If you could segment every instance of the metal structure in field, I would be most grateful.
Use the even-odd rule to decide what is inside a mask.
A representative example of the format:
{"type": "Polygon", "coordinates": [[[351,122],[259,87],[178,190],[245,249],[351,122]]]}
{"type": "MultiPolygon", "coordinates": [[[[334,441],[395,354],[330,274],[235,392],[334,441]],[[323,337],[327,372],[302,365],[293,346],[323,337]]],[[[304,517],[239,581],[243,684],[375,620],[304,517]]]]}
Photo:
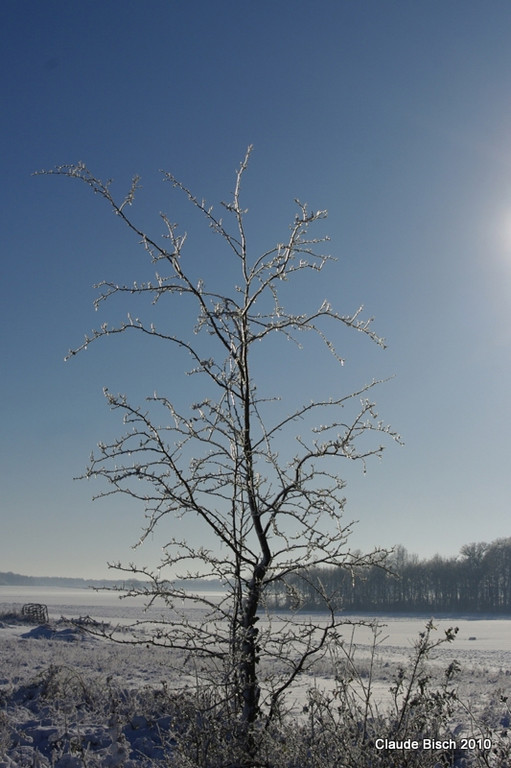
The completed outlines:
{"type": "Polygon", "coordinates": [[[22,615],[36,623],[41,624],[45,624],[49,623],[48,609],[46,605],[37,603],[28,603],[23,605],[22,610],[22,615]]]}

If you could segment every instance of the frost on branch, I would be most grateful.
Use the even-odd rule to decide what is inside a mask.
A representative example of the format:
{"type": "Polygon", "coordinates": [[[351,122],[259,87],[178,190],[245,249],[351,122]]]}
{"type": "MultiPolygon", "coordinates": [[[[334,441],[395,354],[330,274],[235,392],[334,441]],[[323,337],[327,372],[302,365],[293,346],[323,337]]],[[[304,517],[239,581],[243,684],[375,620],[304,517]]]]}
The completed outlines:
{"type": "MultiPolygon", "coordinates": [[[[174,362],[183,352],[190,363],[184,370],[203,393],[184,406],[178,393],[152,394],[142,407],[105,389],[108,406],[121,414],[125,431],[119,438],[99,444],[85,475],[105,482],[103,496],[119,494],[140,502],[146,516],[139,544],[160,531],[176,530],[176,521],[189,521],[202,544],[193,545],[183,538],[162,537],[162,560],[157,568],[115,564],[115,568],[145,584],[129,591],[142,594],[151,605],[173,606],[150,636],[155,645],[167,644],[191,658],[214,661],[211,685],[222,694],[251,758],[258,750],[252,736],[255,723],[272,723],[291,684],[314,659],[327,652],[329,640],[336,638],[343,619],[337,612],[343,596],[328,591],[314,575],[319,568],[346,568],[355,579],[366,567],[383,564],[386,552],[378,550],[363,554],[351,550],[348,543],[352,525],[343,521],[346,482],[342,478],[344,463],[358,461],[364,469],[369,458],[383,455],[381,438],[400,439],[378,416],[369,392],[380,382],[373,381],[353,392],[312,400],[306,396],[299,407],[286,405],[286,392],[261,392],[256,357],[272,339],[292,341],[299,348],[305,347],[304,334],[318,338],[342,369],[345,360],[338,350],[340,330],[358,332],[380,346],[385,346],[360,307],[350,314],[340,314],[325,297],[317,302],[313,311],[288,308],[283,300],[282,281],[292,282],[299,273],[309,272],[310,292],[314,291],[313,277],[333,260],[320,249],[329,238],[312,236],[311,229],[327,216],[324,210],[311,211],[297,199],[297,213],[282,241],[255,255],[248,244],[245,226],[248,209],[241,205],[241,187],[251,151],[250,146],[237,172],[232,200],[222,205],[226,221],[169,172],[162,176],[206,221],[223,249],[222,264],[231,264],[221,274],[223,282],[220,290],[197,278],[192,250],[181,258],[188,237],[163,213],[164,236],[151,235],[136,224],[132,212],[141,181],[137,176],[118,204],[110,182],[102,183],[84,165],[62,166],[48,173],[78,179],[101,197],[139,242],[149,277],[130,284],[101,281],[94,308],[102,310],[114,297],[127,299],[128,308],[119,323],[103,322],[69,355],[73,355],[106,336],[128,333],[160,341],[162,354],[174,362]],[[315,585],[328,621],[310,626],[298,616],[287,615],[278,631],[272,632],[272,612],[276,606],[300,608],[300,584],[315,585]],[[192,582],[197,576],[214,578],[222,584],[223,596],[215,601],[203,593],[185,590],[178,578],[192,582]],[[203,611],[200,629],[176,609],[186,598],[203,611]],[[194,308],[195,320],[186,331],[178,318],[177,298],[194,308]],[[269,630],[256,627],[261,610],[269,611],[269,630]],[[268,668],[281,670],[265,678],[268,668]],[[128,305],[137,300],[136,314],[128,305]]],[[[271,365],[285,370],[286,358],[272,356],[271,365]]],[[[130,641],[139,642],[139,622],[130,641]]]]}

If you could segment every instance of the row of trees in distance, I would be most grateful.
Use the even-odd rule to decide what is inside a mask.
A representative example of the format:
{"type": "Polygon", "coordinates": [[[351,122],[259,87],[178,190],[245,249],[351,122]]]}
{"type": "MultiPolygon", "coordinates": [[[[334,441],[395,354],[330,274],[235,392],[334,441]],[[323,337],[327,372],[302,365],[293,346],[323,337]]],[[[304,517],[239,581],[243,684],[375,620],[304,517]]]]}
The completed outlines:
{"type": "Polygon", "coordinates": [[[294,608],[298,603],[305,609],[318,609],[324,604],[322,594],[334,595],[337,606],[346,611],[481,612],[505,614],[511,612],[511,538],[502,538],[489,543],[472,543],[462,547],[458,556],[446,558],[437,555],[429,559],[421,559],[416,555],[409,554],[403,546],[397,547],[387,560],[387,569],[375,566],[358,571],[344,567],[309,570],[292,576],[285,592],[281,590],[273,596],[278,608],[294,608]]]}

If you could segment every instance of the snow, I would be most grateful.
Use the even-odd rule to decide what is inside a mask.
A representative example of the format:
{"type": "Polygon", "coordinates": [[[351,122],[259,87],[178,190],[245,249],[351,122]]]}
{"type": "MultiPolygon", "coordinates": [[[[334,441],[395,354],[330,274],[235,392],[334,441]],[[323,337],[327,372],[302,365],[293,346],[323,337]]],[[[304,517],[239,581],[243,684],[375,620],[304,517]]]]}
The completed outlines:
{"type": "MultiPolygon", "coordinates": [[[[178,725],[171,715],[183,688],[193,689],[195,675],[183,669],[183,658],[164,648],[122,645],[88,635],[69,621],[87,615],[101,621],[126,623],[141,617],[142,602],[120,600],[112,593],[46,588],[0,588],[0,614],[20,608],[24,602],[39,602],[48,605],[50,625],[34,626],[8,615],[0,616],[0,768],[31,766],[69,768],[105,766],[131,768],[164,764],[164,752],[172,750],[178,725]]],[[[455,659],[461,663],[460,689],[472,710],[480,712],[499,695],[511,695],[511,621],[507,618],[441,617],[434,621],[439,639],[448,627],[459,626],[457,640],[436,650],[430,667],[439,674],[455,659]]],[[[377,705],[388,705],[389,689],[398,666],[406,662],[420,633],[430,617],[422,616],[377,616],[382,628],[375,654],[373,690],[377,705]]],[[[292,686],[289,703],[296,718],[302,716],[310,687],[332,693],[336,688],[334,661],[327,656],[292,686]]],[[[350,647],[361,670],[369,668],[373,638],[369,627],[346,628],[343,641],[350,647]]],[[[274,631],[278,631],[278,620],[274,620],[274,631]]],[[[363,618],[351,616],[352,621],[363,618]]]]}

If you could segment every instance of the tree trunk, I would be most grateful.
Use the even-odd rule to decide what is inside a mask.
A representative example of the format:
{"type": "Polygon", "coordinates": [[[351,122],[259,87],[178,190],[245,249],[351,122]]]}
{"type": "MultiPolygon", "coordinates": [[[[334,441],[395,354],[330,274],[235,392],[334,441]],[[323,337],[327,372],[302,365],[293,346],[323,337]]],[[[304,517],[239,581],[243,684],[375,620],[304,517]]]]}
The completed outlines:
{"type": "Polygon", "coordinates": [[[258,683],[257,666],[259,660],[258,645],[257,640],[259,631],[255,625],[258,620],[257,611],[260,603],[261,591],[261,583],[266,571],[266,566],[258,564],[250,581],[245,609],[243,613],[243,637],[241,645],[240,676],[243,706],[241,718],[243,723],[251,724],[256,721],[259,711],[260,688],[258,683]]]}

